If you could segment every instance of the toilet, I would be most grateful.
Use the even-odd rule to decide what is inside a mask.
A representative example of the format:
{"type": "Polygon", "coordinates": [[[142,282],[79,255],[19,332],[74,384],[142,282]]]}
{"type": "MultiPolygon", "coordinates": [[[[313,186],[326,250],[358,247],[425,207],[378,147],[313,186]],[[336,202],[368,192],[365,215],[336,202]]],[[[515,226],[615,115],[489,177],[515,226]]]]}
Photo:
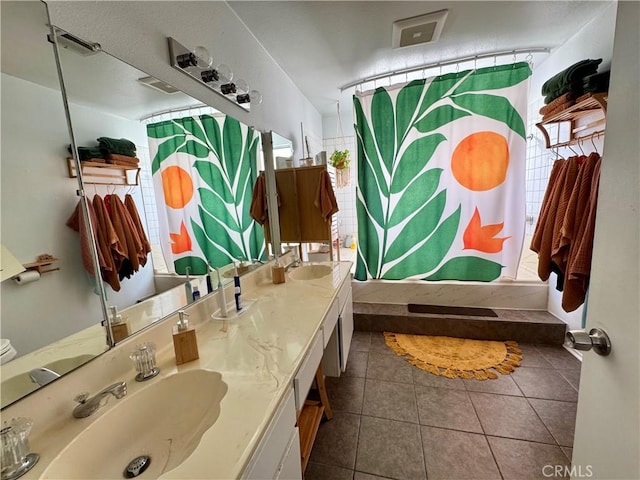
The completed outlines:
{"type": "Polygon", "coordinates": [[[14,358],[17,354],[17,352],[11,344],[10,340],[6,339],[0,339],[0,365],[8,362],[14,358]]]}

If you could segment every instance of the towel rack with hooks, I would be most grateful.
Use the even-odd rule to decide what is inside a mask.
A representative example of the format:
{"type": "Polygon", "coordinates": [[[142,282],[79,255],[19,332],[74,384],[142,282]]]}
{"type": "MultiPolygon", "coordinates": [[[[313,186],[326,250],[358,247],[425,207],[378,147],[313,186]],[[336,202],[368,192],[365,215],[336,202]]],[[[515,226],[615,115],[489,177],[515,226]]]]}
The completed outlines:
{"type": "MultiPolygon", "coordinates": [[[[85,184],[119,185],[130,186],[138,186],[141,168],[113,164],[85,161],[81,163],[83,179],[85,184]]],[[[67,157],[67,164],[69,177],[73,178],[77,177],[76,167],[72,157],[67,157]]]]}

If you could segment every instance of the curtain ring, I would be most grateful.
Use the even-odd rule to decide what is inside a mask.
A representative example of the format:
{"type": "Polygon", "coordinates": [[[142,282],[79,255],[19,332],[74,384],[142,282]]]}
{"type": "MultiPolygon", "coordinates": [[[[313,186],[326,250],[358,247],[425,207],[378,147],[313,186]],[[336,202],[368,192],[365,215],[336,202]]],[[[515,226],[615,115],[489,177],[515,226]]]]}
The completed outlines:
{"type": "Polygon", "coordinates": [[[422,70],[422,79],[425,80],[426,78],[426,72],[424,68],[422,70]]]}
{"type": "Polygon", "coordinates": [[[460,64],[458,63],[456,63],[456,73],[459,73],[460,64]]]}
{"type": "Polygon", "coordinates": [[[477,56],[474,56],[474,71],[477,70],[477,56]]]}
{"type": "Polygon", "coordinates": [[[438,63],[439,69],[439,74],[441,77],[442,73],[442,64],[438,63]]]}
{"type": "Polygon", "coordinates": [[[516,53],[515,49],[513,52],[513,58],[512,62],[515,68],[515,64],[517,60],[516,53]]]}
{"type": "Polygon", "coordinates": [[[493,64],[494,70],[497,66],[497,55],[494,55],[493,59],[494,61],[493,60],[493,64]]]}

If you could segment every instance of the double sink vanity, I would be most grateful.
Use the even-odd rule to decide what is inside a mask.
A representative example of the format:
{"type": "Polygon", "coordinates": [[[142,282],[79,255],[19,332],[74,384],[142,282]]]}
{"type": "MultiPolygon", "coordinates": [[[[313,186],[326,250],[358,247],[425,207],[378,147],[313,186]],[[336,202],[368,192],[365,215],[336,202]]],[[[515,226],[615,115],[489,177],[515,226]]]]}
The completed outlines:
{"type": "MultiPolygon", "coordinates": [[[[75,371],[3,410],[3,422],[15,417],[29,417],[34,421],[29,440],[31,451],[40,455],[40,460],[23,478],[124,478],[124,471],[133,460],[141,456],[151,458],[139,478],[195,479],[200,478],[301,478],[301,454],[297,420],[321,362],[326,375],[337,376],[345,369],[353,328],[351,301],[351,262],[327,262],[319,264],[306,264],[288,271],[285,284],[272,284],[270,264],[242,276],[243,297],[249,306],[243,314],[227,320],[219,320],[215,295],[209,295],[185,309],[197,333],[199,359],[176,367],[171,333],[178,315],[170,316],[118,345],[75,371]],[[74,397],[84,391],[94,395],[109,386],[125,381],[127,393],[118,400],[106,392],[107,403],[87,418],[73,418],[74,397]],[[134,381],[136,370],[128,355],[142,342],[155,342],[160,375],[143,382],[134,381]]],[[[227,286],[227,298],[233,298],[232,286],[227,286]]]]}

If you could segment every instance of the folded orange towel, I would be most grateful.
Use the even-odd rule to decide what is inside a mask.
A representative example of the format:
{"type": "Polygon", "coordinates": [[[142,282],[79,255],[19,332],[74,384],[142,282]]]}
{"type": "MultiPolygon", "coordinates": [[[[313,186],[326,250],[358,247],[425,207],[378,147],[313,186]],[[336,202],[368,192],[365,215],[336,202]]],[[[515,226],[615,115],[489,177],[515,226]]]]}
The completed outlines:
{"type": "Polygon", "coordinates": [[[331,182],[331,178],[326,170],[321,172],[316,192],[314,204],[320,209],[321,214],[325,221],[330,221],[333,214],[338,212],[339,210],[331,182]]]}
{"type": "Polygon", "coordinates": [[[132,157],[123,155],[113,154],[108,154],[107,159],[108,163],[115,164],[123,166],[133,166],[138,167],[140,160],[136,157],[132,157]]]}
{"type": "Polygon", "coordinates": [[[551,112],[555,110],[560,106],[566,103],[575,99],[576,97],[576,92],[570,91],[559,97],[555,99],[548,104],[542,107],[539,111],[540,114],[544,116],[551,112]]]}

